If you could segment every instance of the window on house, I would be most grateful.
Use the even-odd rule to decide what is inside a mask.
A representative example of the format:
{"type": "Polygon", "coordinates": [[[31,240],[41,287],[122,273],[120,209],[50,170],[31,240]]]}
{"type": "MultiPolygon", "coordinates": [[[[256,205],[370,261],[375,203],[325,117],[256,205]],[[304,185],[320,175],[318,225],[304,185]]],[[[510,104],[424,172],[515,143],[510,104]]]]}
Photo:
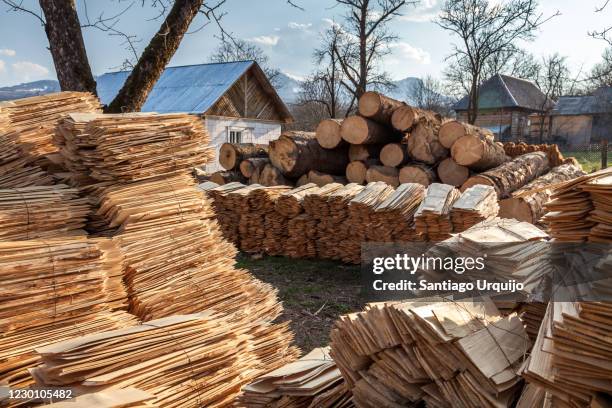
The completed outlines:
{"type": "Polygon", "coordinates": [[[228,138],[228,142],[231,143],[242,143],[242,131],[240,130],[229,130],[228,138]]]}

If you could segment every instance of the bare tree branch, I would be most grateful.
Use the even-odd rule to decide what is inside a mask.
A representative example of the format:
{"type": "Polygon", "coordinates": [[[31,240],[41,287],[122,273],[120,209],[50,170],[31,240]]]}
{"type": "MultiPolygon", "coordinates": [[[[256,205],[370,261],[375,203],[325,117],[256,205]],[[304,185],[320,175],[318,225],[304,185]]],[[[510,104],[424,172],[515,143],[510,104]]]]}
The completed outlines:
{"type": "Polygon", "coordinates": [[[42,16],[42,12],[37,13],[32,10],[23,7],[23,1],[1,0],[10,7],[9,11],[16,11],[23,12],[29,14],[33,16],[40,22],[42,26],[46,26],[46,22],[42,16]]]}

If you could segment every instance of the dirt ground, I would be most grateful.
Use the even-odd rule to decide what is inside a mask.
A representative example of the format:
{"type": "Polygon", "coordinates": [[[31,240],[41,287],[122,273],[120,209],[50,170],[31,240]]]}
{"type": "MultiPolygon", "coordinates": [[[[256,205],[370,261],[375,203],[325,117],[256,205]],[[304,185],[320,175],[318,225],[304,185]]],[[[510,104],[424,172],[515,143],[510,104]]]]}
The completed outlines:
{"type": "Polygon", "coordinates": [[[364,305],[359,295],[360,287],[360,273],[359,266],[349,266],[330,261],[318,260],[293,259],[282,257],[265,257],[258,259],[242,253],[238,258],[238,267],[247,269],[262,281],[272,284],[277,288],[284,307],[284,312],[279,321],[292,320],[291,327],[294,331],[296,344],[306,353],[316,347],[326,346],[329,341],[329,334],[334,322],[340,315],[361,310],[364,305]]]}

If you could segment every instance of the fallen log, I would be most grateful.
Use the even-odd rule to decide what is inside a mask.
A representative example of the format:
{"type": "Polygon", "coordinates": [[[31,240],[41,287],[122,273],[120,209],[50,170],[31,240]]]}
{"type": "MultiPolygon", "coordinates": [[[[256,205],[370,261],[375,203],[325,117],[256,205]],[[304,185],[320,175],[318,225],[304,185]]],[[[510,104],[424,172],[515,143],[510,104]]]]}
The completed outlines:
{"type": "Polygon", "coordinates": [[[399,171],[399,180],[400,184],[409,183],[415,183],[420,184],[427,187],[436,180],[436,176],[432,169],[426,165],[420,164],[412,164],[402,167],[399,171]]]}
{"type": "Polygon", "coordinates": [[[379,144],[361,145],[351,144],[348,151],[349,161],[365,161],[369,159],[379,159],[380,152],[385,145],[379,144]]]}
{"type": "Polygon", "coordinates": [[[425,121],[431,123],[440,123],[442,119],[440,115],[431,111],[424,110],[407,105],[403,105],[395,109],[392,116],[391,121],[393,128],[401,132],[408,132],[421,121],[425,121]]]}
{"type": "Polygon", "coordinates": [[[313,183],[320,187],[332,183],[347,184],[347,180],[344,176],[340,176],[332,175],[320,172],[315,170],[311,170],[308,174],[308,179],[309,183],[313,183]]]}
{"type": "Polygon", "coordinates": [[[232,170],[237,169],[241,162],[249,158],[262,157],[268,157],[268,145],[246,143],[242,144],[228,143],[224,143],[219,150],[219,162],[222,167],[227,170],[232,170]]]}
{"type": "Polygon", "coordinates": [[[359,116],[351,116],[344,120],[341,127],[341,135],[344,140],[352,144],[371,144],[397,142],[401,139],[400,134],[391,129],[372,120],[359,116]]]}
{"type": "Polygon", "coordinates": [[[438,132],[440,125],[435,123],[428,123],[424,121],[418,123],[411,133],[407,137],[407,147],[410,157],[418,161],[428,164],[433,165],[445,158],[448,157],[449,153],[448,149],[441,145],[438,139],[438,132]]]}
{"type": "Polygon", "coordinates": [[[248,181],[240,172],[236,171],[220,171],[213,173],[208,180],[217,184],[222,185],[232,182],[239,182],[244,184],[248,181]]]}
{"type": "Polygon", "coordinates": [[[502,144],[491,139],[480,135],[469,134],[458,139],[454,142],[451,150],[451,154],[456,163],[477,171],[484,171],[498,166],[506,162],[511,159],[506,154],[502,144]]]}
{"type": "Polygon", "coordinates": [[[286,176],[292,178],[298,178],[311,170],[315,170],[331,174],[343,174],[348,163],[347,146],[331,149],[325,149],[319,145],[313,132],[292,131],[283,133],[279,139],[271,142],[270,143],[269,155],[271,163],[277,168],[286,176]]]}
{"type": "Polygon", "coordinates": [[[481,139],[489,139],[494,142],[494,134],[489,130],[465,123],[457,121],[449,121],[440,126],[439,135],[440,143],[448,149],[451,149],[454,143],[461,137],[469,135],[475,136],[481,139]]]}
{"type": "Polygon", "coordinates": [[[341,136],[340,130],[342,122],[342,119],[325,119],[319,123],[316,129],[316,138],[320,146],[327,149],[332,149],[337,147],[343,143],[345,143],[341,136]]]}
{"type": "Polygon", "coordinates": [[[366,173],[369,167],[373,165],[380,165],[379,161],[375,159],[370,159],[363,161],[359,160],[357,161],[352,161],[347,165],[346,172],[346,177],[349,182],[354,183],[360,184],[364,184],[366,180],[366,173]]]}
{"type": "Polygon", "coordinates": [[[380,153],[380,160],[385,166],[394,167],[398,167],[403,164],[407,162],[409,158],[406,150],[406,146],[399,143],[391,143],[385,145],[382,149],[380,153]]]}
{"type": "Polygon", "coordinates": [[[366,180],[368,183],[375,182],[384,182],[391,186],[396,187],[399,185],[399,172],[397,168],[377,165],[372,165],[374,166],[370,166],[366,172],[366,180]]]}
{"type": "Polygon", "coordinates": [[[262,170],[260,174],[259,180],[259,184],[266,186],[274,186],[285,185],[290,186],[294,184],[291,181],[285,177],[279,169],[271,164],[266,164],[262,170]]]}
{"type": "Polygon", "coordinates": [[[500,217],[519,220],[534,224],[538,222],[545,212],[544,206],[549,200],[552,193],[550,187],[559,183],[585,175],[586,173],[579,168],[570,164],[566,164],[554,168],[546,174],[534,180],[512,193],[511,197],[500,201],[500,217]]]}
{"type": "Polygon", "coordinates": [[[513,160],[482,173],[471,177],[461,187],[461,191],[465,191],[469,187],[480,184],[493,186],[495,188],[499,198],[507,198],[512,192],[517,190],[531,181],[545,173],[549,170],[549,162],[546,153],[540,152],[534,152],[517,157],[513,160]]]}
{"type": "Polygon", "coordinates": [[[255,173],[260,173],[263,168],[266,164],[271,163],[267,157],[260,157],[258,158],[249,158],[242,161],[239,166],[240,171],[244,177],[248,178],[252,177],[255,173]]]}
{"type": "Polygon", "coordinates": [[[452,185],[456,187],[459,187],[465,183],[470,176],[470,170],[466,167],[458,164],[451,158],[446,158],[438,165],[437,172],[439,178],[442,183],[452,185]]]}
{"type": "Polygon", "coordinates": [[[358,107],[360,115],[373,120],[379,123],[387,126],[391,126],[391,120],[393,112],[398,108],[405,105],[405,103],[385,96],[377,92],[369,91],[363,94],[359,99],[358,107]]]}

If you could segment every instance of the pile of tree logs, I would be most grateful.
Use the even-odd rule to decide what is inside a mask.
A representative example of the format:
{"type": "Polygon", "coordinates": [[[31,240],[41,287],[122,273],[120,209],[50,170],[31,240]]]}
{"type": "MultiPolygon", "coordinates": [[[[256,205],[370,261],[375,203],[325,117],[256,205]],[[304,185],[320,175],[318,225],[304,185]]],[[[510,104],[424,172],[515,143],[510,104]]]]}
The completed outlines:
{"type": "Polygon", "coordinates": [[[485,301],[475,302],[398,302],[371,305],[363,312],[341,317],[336,323],[331,335],[331,354],[352,393],[356,405],[366,407],[420,407],[424,403],[429,407],[510,407],[520,390],[521,378],[515,373],[527,356],[531,343],[517,315],[503,317],[491,302],[485,301]]]}

